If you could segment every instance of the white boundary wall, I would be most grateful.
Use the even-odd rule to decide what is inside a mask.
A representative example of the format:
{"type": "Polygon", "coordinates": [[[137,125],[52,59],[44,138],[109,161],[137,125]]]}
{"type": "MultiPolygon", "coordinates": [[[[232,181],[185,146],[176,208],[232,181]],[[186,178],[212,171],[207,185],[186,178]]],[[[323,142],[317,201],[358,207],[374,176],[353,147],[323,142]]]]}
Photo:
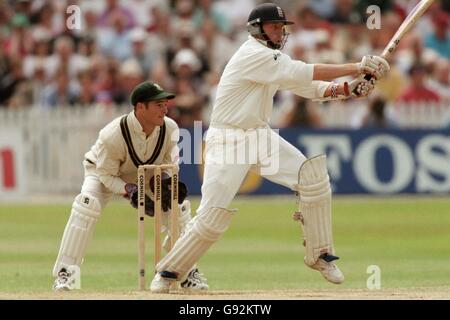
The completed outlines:
{"type": "MultiPolygon", "coordinates": [[[[25,190],[25,195],[64,194],[75,194],[79,192],[84,174],[82,164],[85,154],[97,139],[99,130],[116,117],[129,112],[127,108],[119,110],[113,108],[92,107],[88,109],[78,108],[63,108],[52,110],[33,109],[17,110],[0,110],[0,136],[4,134],[13,128],[20,130],[22,134],[22,142],[23,168],[24,172],[18,171],[17,175],[25,178],[22,186],[25,190]]],[[[0,199],[5,199],[6,195],[3,191],[0,195],[0,199]]]]}
{"type": "MultiPolygon", "coordinates": [[[[8,145],[13,145],[17,164],[14,173],[16,181],[20,180],[15,189],[11,190],[0,187],[0,200],[19,196],[23,197],[41,195],[74,195],[79,192],[83,178],[83,170],[82,163],[84,155],[97,139],[99,130],[115,118],[130,111],[129,107],[119,108],[96,106],[85,108],[60,108],[52,110],[45,110],[37,108],[18,110],[10,110],[0,109],[0,140],[3,146],[8,145]],[[9,137],[14,130],[16,134],[13,143],[9,137]]],[[[443,128],[450,126],[450,106],[433,105],[388,106],[388,114],[396,119],[401,127],[443,128]]],[[[358,112],[364,114],[368,107],[364,104],[341,104],[336,103],[319,105],[317,110],[327,127],[348,128],[354,126],[353,119],[358,118],[358,112]]],[[[1,173],[6,170],[0,167],[0,183],[2,179],[1,173]]]]}

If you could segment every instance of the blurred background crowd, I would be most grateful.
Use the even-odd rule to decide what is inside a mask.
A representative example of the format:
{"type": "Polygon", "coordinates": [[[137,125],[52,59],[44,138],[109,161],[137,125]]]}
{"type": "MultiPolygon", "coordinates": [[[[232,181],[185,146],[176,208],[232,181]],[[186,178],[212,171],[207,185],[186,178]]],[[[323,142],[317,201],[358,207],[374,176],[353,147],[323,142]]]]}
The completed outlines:
{"type": "MultiPolygon", "coordinates": [[[[0,109],[42,108],[46,109],[79,106],[87,108],[97,105],[112,107],[129,104],[130,91],[140,82],[150,79],[178,95],[170,104],[170,115],[183,127],[190,127],[196,119],[208,123],[214,98],[215,90],[224,66],[236,50],[247,38],[246,24],[249,13],[254,6],[263,1],[251,0],[42,0],[0,0],[0,109]],[[72,14],[65,11],[72,4],[80,7],[81,24],[79,29],[68,28],[66,23],[72,14]]],[[[358,62],[365,54],[380,54],[407,14],[418,1],[412,0],[303,0],[295,1],[274,1],[285,9],[289,19],[297,22],[289,29],[290,35],[284,51],[292,57],[310,63],[335,63],[358,62]],[[369,29],[366,23],[369,16],[366,11],[370,5],[378,5],[381,10],[380,29],[369,29]]],[[[450,107],[450,0],[436,0],[415,29],[406,36],[390,61],[391,71],[387,78],[378,83],[376,92],[369,98],[357,102],[367,105],[368,113],[360,115],[359,125],[384,127],[395,126],[395,119],[388,118],[384,111],[387,104],[411,105],[418,103],[450,107]]],[[[273,124],[277,127],[297,126],[314,127],[325,127],[317,108],[317,104],[281,91],[275,96],[273,124]]]]}

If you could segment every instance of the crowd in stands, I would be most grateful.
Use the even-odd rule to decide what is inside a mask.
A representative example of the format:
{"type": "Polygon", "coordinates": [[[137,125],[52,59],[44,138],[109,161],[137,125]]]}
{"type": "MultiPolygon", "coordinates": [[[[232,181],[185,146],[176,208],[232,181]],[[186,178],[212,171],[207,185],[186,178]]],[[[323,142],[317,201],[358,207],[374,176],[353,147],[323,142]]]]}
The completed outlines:
{"type": "MultiPolygon", "coordinates": [[[[178,96],[170,102],[170,116],[176,119],[181,127],[190,127],[196,119],[208,123],[215,92],[222,70],[235,51],[247,38],[246,24],[249,12],[256,4],[266,1],[247,0],[60,0],[0,0],[0,108],[58,108],[63,106],[128,105],[130,92],[137,84],[150,79],[178,96]],[[71,4],[80,7],[80,28],[68,27],[68,21],[73,18],[73,11],[66,11],[71,4]]],[[[289,30],[290,35],[284,51],[294,58],[310,63],[336,63],[357,62],[365,54],[379,54],[418,0],[309,0],[288,1],[274,1],[282,6],[295,23],[289,30]],[[369,16],[366,8],[377,4],[381,10],[380,29],[370,29],[366,22],[369,16]]],[[[450,1],[436,0],[418,24],[402,41],[399,48],[389,60],[392,69],[388,76],[377,84],[377,92],[361,103],[369,104],[371,113],[364,116],[364,125],[389,126],[389,121],[382,119],[383,109],[387,103],[441,103],[450,106],[450,1]]],[[[316,104],[286,92],[281,92],[275,96],[273,124],[278,127],[299,125],[321,127],[321,119],[314,111],[316,104]]]]}

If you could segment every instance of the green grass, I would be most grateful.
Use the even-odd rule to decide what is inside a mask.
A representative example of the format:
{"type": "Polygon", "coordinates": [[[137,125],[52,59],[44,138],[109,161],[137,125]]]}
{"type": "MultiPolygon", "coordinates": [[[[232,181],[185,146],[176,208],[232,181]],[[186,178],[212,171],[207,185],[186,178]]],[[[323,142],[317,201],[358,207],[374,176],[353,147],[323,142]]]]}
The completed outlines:
{"type": "MultiPolygon", "coordinates": [[[[450,279],[450,199],[440,198],[428,199],[408,197],[397,199],[375,198],[336,198],[333,203],[334,236],[337,253],[341,258],[339,265],[346,275],[346,282],[338,288],[349,289],[365,289],[368,276],[366,272],[368,265],[378,265],[381,269],[381,288],[404,288],[449,286],[450,279]]],[[[212,247],[199,263],[200,269],[207,277],[212,289],[256,290],[261,289],[333,289],[337,288],[323,280],[320,274],[307,268],[303,263],[304,250],[299,225],[290,218],[296,207],[292,198],[240,198],[231,205],[239,209],[230,228],[220,241],[212,247]]],[[[70,206],[66,205],[0,205],[0,292],[49,292],[53,281],[51,274],[63,231],[69,215],[70,206]]],[[[103,213],[98,223],[93,239],[88,248],[82,270],[82,289],[88,291],[132,291],[137,289],[137,234],[136,211],[125,202],[112,202],[103,213]]],[[[152,261],[152,230],[150,222],[147,229],[147,256],[149,269],[152,261]]],[[[198,204],[197,198],[192,204],[195,209],[198,204]]]]}

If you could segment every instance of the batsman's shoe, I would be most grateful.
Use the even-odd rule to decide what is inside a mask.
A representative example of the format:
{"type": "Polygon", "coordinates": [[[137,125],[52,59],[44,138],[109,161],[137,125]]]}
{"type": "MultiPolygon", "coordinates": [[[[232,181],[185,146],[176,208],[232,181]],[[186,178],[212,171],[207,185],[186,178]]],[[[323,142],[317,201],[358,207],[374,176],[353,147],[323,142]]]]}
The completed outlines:
{"type": "Polygon", "coordinates": [[[155,276],[152,281],[150,287],[151,292],[154,293],[169,293],[170,289],[172,285],[176,279],[176,275],[173,273],[165,271],[164,271],[160,273],[159,272],[155,274],[155,276]]]}
{"type": "Polygon", "coordinates": [[[75,278],[73,278],[71,273],[66,269],[62,268],[59,272],[57,277],[54,282],[53,286],[53,290],[56,291],[67,291],[74,290],[75,288],[75,278]]]}
{"type": "Polygon", "coordinates": [[[207,283],[207,279],[203,276],[203,274],[199,272],[197,268],[188,273],[186,280],[182,281],[180,285],[182,289],[186,290],[199,291],[205,291],[209,289],[209,287],[207,283]]]}
{"type": "Polygon", "coordinates": [[[344,276],[343,274],[333,261],[339,258],[331,255],[325,254],[318,259],[316,263],[313,266],[307,265],[311,268],[319,271],[325,279],[332,283],[336,284],[340,284],[344,282],[344,276]]]}

